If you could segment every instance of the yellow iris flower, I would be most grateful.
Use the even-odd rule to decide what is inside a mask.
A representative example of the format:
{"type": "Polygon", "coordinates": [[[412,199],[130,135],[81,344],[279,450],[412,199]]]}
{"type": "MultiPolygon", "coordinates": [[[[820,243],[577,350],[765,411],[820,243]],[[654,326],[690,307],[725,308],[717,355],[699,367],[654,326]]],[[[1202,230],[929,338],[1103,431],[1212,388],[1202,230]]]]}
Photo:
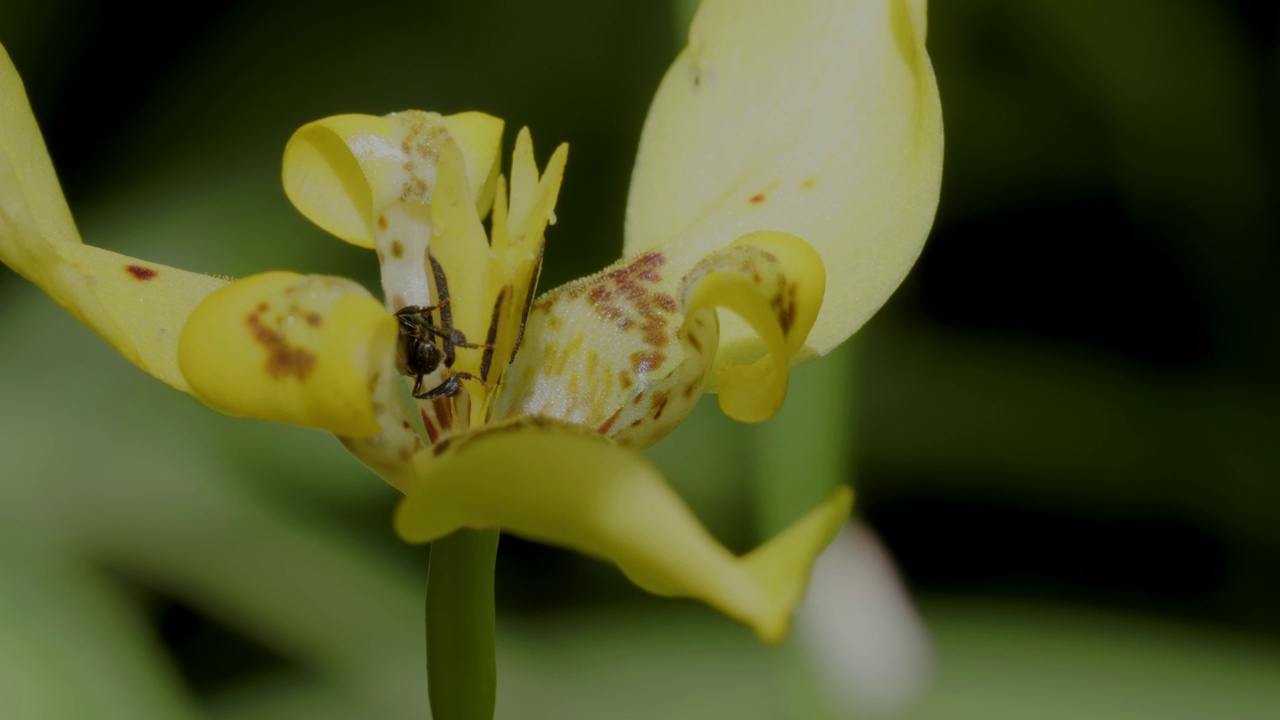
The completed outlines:
{"type": "Polygon", "coordinates": [[[917,256],[937,206],[943,134],[937,90],[925,47],[925,0],[706,0],[693,21],[688,44],[662,82],[645,125],[629,197],[622,261],[536,298],[534,292],[567,154],[562,145],[539,173],[527,129],[518,135],[509,180],[498,172],[502,122],[482,113],[331,117],[300,128],[286,147],[283,184],[301,213],[344,240],[378,251],[385,302],[350,280],[273,271],[233,282],[130,258],[81,243],[13,65],[0,51],[0,260],[34,283],[143,370],[223,412],[325,429],[403,494],[395,527],[408,542],[429,542],[461,528],[494,528],[608,559],[647,591],[699,598],[775,643],[785,635],[814,559],[848,514],[852,495],[843,488],[785,532],[744,557],[736,557],[714,540],[639,452],[678,425],[706,389],[718,390],[721,409],[742,422],[764,421],[782,404],[790,366],[826,353],[858,329],[898,285],[917,256]]]}

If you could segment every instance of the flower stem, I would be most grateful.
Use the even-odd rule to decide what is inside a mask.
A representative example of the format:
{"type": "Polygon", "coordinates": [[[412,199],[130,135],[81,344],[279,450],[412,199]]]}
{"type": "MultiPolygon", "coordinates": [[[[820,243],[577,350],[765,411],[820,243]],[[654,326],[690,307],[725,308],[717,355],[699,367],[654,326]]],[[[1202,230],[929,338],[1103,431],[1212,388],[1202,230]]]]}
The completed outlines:
{"type": "Polygon", "coordinates": [[[494,573],[499,531],[463,529],[432,543],[429,563],[426,612],[427,669],[430,704],[435,720],[493,720],[496,699],[494,573]]]}
{"type": "Polygon", "coordinates": [[[755,506],[760,539],[770,538],[785,529],[828,496],[839,484],[851,482],[854,456],[856,371],[859,355],[853,339],[818,361],[799,369],[791,376],[786,403],[771,422],[756,427],[753,442],[756,449],[755,506]]]}

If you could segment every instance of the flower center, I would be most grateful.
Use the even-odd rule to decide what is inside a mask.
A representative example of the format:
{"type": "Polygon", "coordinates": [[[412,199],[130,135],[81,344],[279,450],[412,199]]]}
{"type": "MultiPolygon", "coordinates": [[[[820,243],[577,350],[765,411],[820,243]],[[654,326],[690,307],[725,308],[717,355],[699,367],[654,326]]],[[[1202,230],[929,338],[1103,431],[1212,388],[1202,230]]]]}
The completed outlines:
{"type": "Polygon", "coordinates": [[[489,232],[485,231],[474,188],[484,184],[484,178],[469,178],[462,148],[438,114],[407,111],[390,117],[403,125],[403,181],[400,194],[377,214],[373,227],[387,309],[396,315],[400,328],[397,368],[405,375],[429,440],[434,443],[449,435],[488,423],[506,370],[518,349],[541,266],[545,227],[551,220],[566,151],[559,150],[540,181],[527,130],[520,133],[513,162],[510,196],[505,178],[498,179],[489,232]]]}

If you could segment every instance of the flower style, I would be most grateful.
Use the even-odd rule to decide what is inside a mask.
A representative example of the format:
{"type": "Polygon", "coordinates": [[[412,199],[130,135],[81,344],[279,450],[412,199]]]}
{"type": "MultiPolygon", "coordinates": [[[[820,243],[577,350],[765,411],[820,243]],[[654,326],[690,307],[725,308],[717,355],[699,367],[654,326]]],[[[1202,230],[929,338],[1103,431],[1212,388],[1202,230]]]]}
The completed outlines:
{"type": "Polygon", "coordinates": [[[377,251],[385,303],[349,279],[270,272],[234,281],[164,267],[81,243],[18,78],[6,55],[0,67],[0,260],[28,278],[145,371],[223,412],[325,429],[405,496],[394,517],[397,532],[410,543],[436,540],[460,528],[495,528],[613,560],[635,583],[654,593],[695,597],[748,625],[768,643],[784,638],[813,561],[847,515],[852,495],[843,488],[782,534],[740,559],[716,542],[637,450],[656,442],[683,419],[706,389],[717,390],[722,410],[742,422],[764,421],[781,406],[791,365],[825,354],[855,331],[881,305],[911,267],[932,221],[940,178],[942,137],[937,91],[925,48],[925,0],[732,1],[706,0],[694,20],[688,45],[664,78],[646,122],[629,197],[623,259],[599,273],[534,297],[567,154],[562,144],[539,173],[527,129],[518,133],[509,180],[498,171],[503,122],[481,113],[331,117],[302,127],[286,146],[283,179],[288,197],[306,217],[343,240],[377,251]]]}

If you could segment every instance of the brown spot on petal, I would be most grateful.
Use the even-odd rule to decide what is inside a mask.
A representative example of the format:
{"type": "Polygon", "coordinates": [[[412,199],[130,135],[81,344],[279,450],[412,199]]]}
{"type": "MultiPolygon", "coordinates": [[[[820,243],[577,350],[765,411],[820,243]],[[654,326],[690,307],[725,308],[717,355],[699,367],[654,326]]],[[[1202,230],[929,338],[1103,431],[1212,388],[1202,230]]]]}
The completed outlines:
{"type": "Polygon", "coordinates": [[[425,410],[420,410],[420,416],[423,422],[425,430],[431,443],[434,444],[439,440],[439,432],[425,410]]]}
{"type": "Polygon", "coordinates": [[[622,413],[623,408],[619,407],[597,430],[597,432],[603,435],[607,433],[622,413]]]}
{"type": "Polygon", "coordinates": [[[664,347],[670,341],[664,324],[660,323],[647,323],[642,327],[643,341],[649,345],[658,348],[664,347]]]}
{"type": "Polygon", "coordinates": [[[401,259],[404,254],[404,248],[402,243],[398,240],[393,240],[390,245],[390,253],[394,259],[401,259]]]}
{"type": "Polygon", "coordinates": [[[765,189],[749,198],[749,203],[756,205],[764,203],[768,198],[768,194],[777,188],[780,183],[777,180],[769,184],[765,189]]]}
{"type": "Polygon", "coordinates": [[[773,297],[771,305],[777,316],[784,335],[788,335],[794,323],[794,321],[798,291],[798,286],[794,283],[788,283],[784,289],[773,297]]]}
{"type": "Polygon", "coordinates": [[[384,214],[379,214],[377,221],[378,226],[381,231],[385,231],[388,226],[388,220],[384,214]]]}
{"type": "Polygon", "coordinates": [[[628,389],[632,384],[632,379],[629,373],[624,370],[620,370],[618,379],[621,389],[628,389]]]}
{"type": "Polygon", "coordinates": [[[140,281],[147,281],[152,279],[158,275],[156,270],[139,265],[132,264],[125,267],[125,270],[136,279],[140,281]]]}
{"type": "Polygon", "coordinates": [[[266,370],[275,380],[291,376],[304,380],[313,371],[316,361],[315,355],[304,348],[293,346],[283,333],[264,324],[261,315],[266,307],[266,303],[260,303],[256,312],[250,314],[246,319],[253,339],[267,350],[266,370]]]}
{"type": "Polygon", "coordinates": [[[689,333],[687,336],[689,343],[699,354],[703,354],[704,350],[703,346],[696,333],[689,333]]]}
{"type": "Polygon", "coordinates": [[[447,398],[433,398],[432,405],[441,428],[445,430],[450,430],[453,426],[453,421],[452,404],[447,398]]]}
{"type": "Polygon", "coordinates": [[[636,374],[641,375],[649,372],[661,365],[666,360],[666,356],[663,352],[657,351],[638,351],[632,353],[630,357],[632,362],[633,369],[636,374]]]}
{"type": "Polygon", "coordinates": [[[655,348],[662,348],[670,342],[671,338],[668,328],[670,316],[678,311],[678,305],[673,297],[656,289],[662,278],[660,270],[667,260],[661,253],[652,252],[640,256],[624,266],[598,276],[582,286],[571,286],[580,295],[585,292],[588,303],[598,316],[610,322],[619,330],[626,331],[636,327],[641,333],[643,342],[655,348]]]}
{"type": "Polygon", "coordinates": [[[817,176],[810,176],[804,180],[801,184],[801,188],[808,190],[812,189],[816,186],[817,182],[817,176]]]}
{"type": "Polygon", "coordinates": [[[654,414],[653,416],[654,420],[659,420],[661,417],[669,399],[669,391],[663,391],[665,392],[655,393],[653,401],[654,414]]]}
{"type": "Polygon", "coordinates": [[[312,327],[318,328],[323,325],[323,318],[319,313],[311,312],[306,315],[305,319],[308,325],[312,327]]]}

